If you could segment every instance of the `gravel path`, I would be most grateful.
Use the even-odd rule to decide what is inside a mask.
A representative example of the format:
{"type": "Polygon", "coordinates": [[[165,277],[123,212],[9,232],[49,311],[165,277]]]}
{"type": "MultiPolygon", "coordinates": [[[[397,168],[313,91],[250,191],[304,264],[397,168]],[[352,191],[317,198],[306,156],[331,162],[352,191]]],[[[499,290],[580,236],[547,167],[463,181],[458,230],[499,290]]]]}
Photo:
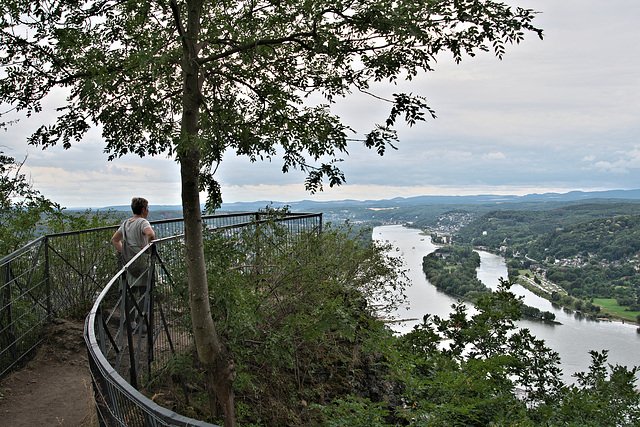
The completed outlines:
{"type": "Polygon", "coordinates": [[[45,343],[38,349],[35,357],[22,369],[5,376],[0,384],[0,424],[13,427],[52,426],[98,426],[93,403],[93,394],[85,344],[82,335],[82,322],[58,320],[48,329],[45,343]]]}

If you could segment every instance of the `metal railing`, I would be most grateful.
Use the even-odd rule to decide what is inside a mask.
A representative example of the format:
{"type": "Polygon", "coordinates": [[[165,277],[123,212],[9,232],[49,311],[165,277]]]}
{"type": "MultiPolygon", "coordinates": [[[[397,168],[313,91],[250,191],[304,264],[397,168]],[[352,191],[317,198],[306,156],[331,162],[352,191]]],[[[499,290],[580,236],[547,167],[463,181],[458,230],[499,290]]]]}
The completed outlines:
{"type": "MultiPolygon", "coordinates": [[[[172,355],[191,344],[188,313],[173,301],[179,296],[176,284],[184,290],[185,277],[182,233],[185,227],[182,218],[150,222],[158,239],[139,255],[151,251],[148,273],[138,278],[131,278],[109,241],[118,225],[94,229],[45,235],[0,260],[0,377],[24,362],[43,340],[43,329],[53,318],[73,313],[85,313],[94,304],[85,323],[85,334],[100,421],[105,425],[207,425],[180,416],[147,400],[137,389],[142,378],[150,378],[159,371],[172,355]]],[[[265,222],[266,213],[235,213],[237,214],[203,216],[203,223],[207,230],[214,230],[230,237],[260,226],[265,222]]],[[[302,232],[322,232],[322,214],[287,214],[275,220],[292,241],[302,232]]],[[[261,244],[244,247],[244,262],[260,254],[260,245],[270,245],[268,236],[262,236],[261,244]]]]}
{"type": "Polygon", "coordinates": [[[10,255],[0,259],[0,377],[21,364],[33,351],[42,340],[42,329],[54,317],[71,314],[75,311],[86,313],[97,290],[103,287],[118,266],[118,260],[109,245],[109,241],[115,227],[105,228],[42,236],[10,255]]]}
{"type": "MultiPolygon", "coordinates": [[[[87,344],[98,418],[103,425],[135,426],[160,425],[192,426],[209,424],[179,415],[154,403],[141,392],[145,385],[162,373],[168,361],[175,355],[190,348],[193,344],[189,313],[186,304],[186,273],[184,265],[183,234],[156,239],[112,277],[97,298],[85,322],[85,340],[87,344]],[[148,268],[140,277],[133,277],[127,270],[137,257],[149,257],[148,268]]],[[[264,255],[262,249],[276,241],[280,249],[284,249],[304,233],[322,232],[322,214],[289,214],[269,220],[262,219],[259,214],[209,217],[205,224],[208,231],[219,233],[242,247],[242,256],[237,259],[238,265],[248,265],[264,255]],[[280,235],[278,239],[272,238],[276,232],[280,235]]],[[[184,396],[188,405],[189,394],[183,384],[184,396]]]]}
{"type": "MultiPolygon", "coordinates": [[[[107,227],[44,235],[0,260],[0,378],[13,369],[21,365],[42,341],[42,329],[53,318],[75,312],[85,315],[97,294],[119,268],[118,257],[109,240],[119,225],[107,227]]],[[[259,220],[264,213],[237,213],[233,214],[204,216],[203,223],[209,228],[227,227],[236,224],[259,220]]],[[[183,219],[151,221],[157,238],[179,235],[184,231],[183,219]]]]}
{"type": "MultiPolygon", "coordinates": [[[[0,260],[0,378],[23,363],[41,342],[43,327],[56,317],[74,313],[85,315],[96,296],[119,268],[117,252],[110,245],[110,239],[118,225],[107,227],[44,235],[0,260]]],[[[203,223],[208,228],[223,228],[259,220],[266,214],[253,212],[203,216],[203,223]]],[[[183,219],[152,221],[156,237],[162,238],[181,234],[184,230],[183,219]]],[[[290,218],[301,214],[288,214],[290,218]]]]}

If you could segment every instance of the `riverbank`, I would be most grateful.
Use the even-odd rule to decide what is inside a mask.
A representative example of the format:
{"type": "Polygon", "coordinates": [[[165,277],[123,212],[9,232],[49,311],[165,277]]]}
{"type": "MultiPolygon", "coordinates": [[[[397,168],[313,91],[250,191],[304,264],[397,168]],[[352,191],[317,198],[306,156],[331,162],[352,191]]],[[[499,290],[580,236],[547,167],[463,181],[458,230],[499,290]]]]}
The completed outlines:
{"type": "MultiPolygon", "coordinates": [[[[578,310],[574,307],[568,306],[555,301],[551,298],[552,293],[542,287],[537,285],[531,279],[521,275],[518,279],[517,283],[538,296],[547,300],[551,303],[568,310],[582,314],[595,320],[602,321],[619,322],[623,324],[633,325],[640,327],[639,323],[627,317],[622,316],[617,313],[605,309],[601,305],[597,305],[600,309],[600,314],[606,314],[606,316],[597,316],[593,314],[582,310],[578,310]]],[[[586,304],[587,301],[581,300],[586,304]]]]}
{"type": "MultiPolygon", "coordinates": [[[[587,371],[591,363],[591,351],[608,350],[608,363],[613,365],[632,366],[637,365],[640,352],[640,336],[637,332],[637,326],[621,321],[599,321],[571,310],[564,309],[537,295],[519,284],[510,289],[518,296],[524,298],[525,304],[554,313],[559,324],[552,324],[523,318],[518,324],[520,328],[525,328],[559,354],[561,361],[562,377],[568,384],[576,381],[574,373],[587,371]]],[[[407,228],[400,226],[383,226],[374,228],[372,235],[375,240],[392,244],[394,257],[402,255],[412,285],[406,291],[407,303],[402,305],[395,314],[396,318],[412,318],[422,319],[426,313],[448,319],[451,312],[451,306],[457,303],[457,299],[446,294],[428,282],[422,270],[422,260],[425,255],[436,250],[438,246],[432,243],[428,235],[421,234],[420,230],[407,228]]],[[[507,278],[508,274],[506,263],[503,256],[479,250],[481,257],[481,266],[478,270],[478,278],[492,289],[496,289],[500,278],[507,278]]],[[[419,321],[389,325],[399,333],[409,332],[419,321]]]]}
{"type": "MultiPolygon", "coordinates": [[[[532,293],[544,299],[557,306],[599,321],[604,321],[617,322],[623,324],[637,326],[640,334],[640,324],[633,315],[625,315],[615,311],[609,310],[604,306],[595,302],[569,296],[566,290],[560,286],[543,278],[538,276],[540,283],[536,283],[532,278],[526,276],[522,270],[516,281],[517,283],[532,293]],[[590,304],[600,308],[597,312],[586,310],[582,310],[573,305],[569,305],[560,300],[553,300],[552,295],[556,292],[564,296],[568,296],[573,300],[580,301],[583,306],[589,307],[590,304]]],[[[475,251],[487,253],[504,259],[504,254],[500,252],[490,250],[486,247],[472,246],[475,251]]],[[[438,248],[445,246],[439,243],[433,243],[438,248]]],[[[454,242],[449,245],[455,245],[454,242]]],[[[526,273],[530,273],[527,269],[526,273]]]]}

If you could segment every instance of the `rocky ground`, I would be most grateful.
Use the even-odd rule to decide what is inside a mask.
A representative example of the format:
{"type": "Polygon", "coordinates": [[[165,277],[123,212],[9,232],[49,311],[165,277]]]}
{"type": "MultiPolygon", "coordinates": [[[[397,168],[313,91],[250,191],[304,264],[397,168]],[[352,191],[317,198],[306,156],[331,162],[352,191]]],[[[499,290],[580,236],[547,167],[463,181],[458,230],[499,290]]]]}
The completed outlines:
{"type": "Polygon", "coordinates": [[[0,424],[13,427],[52,426],[98,426],[95,410],[86,350],[82,334],[83,323],[79,321],[56,320],[46,333],[45,343],[38,348],[36,355],[23,369],[12,373],[3,378],[0,384],[0,424]]]}

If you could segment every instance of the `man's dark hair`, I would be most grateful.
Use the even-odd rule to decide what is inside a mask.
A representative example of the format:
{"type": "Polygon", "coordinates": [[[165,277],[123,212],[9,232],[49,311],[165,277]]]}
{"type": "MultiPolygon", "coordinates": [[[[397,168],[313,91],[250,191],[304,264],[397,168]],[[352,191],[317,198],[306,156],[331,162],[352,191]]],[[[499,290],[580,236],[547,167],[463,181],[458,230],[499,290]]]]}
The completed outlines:
{"type": "Polygon", "coordinates": [[[134,197],[132,200],[131,204],[131,208],[134,215],[139,215],[141,214],[143,209],[147,207],[148,207],[148,202],[146,199],[139,197],[134,197]]]}

